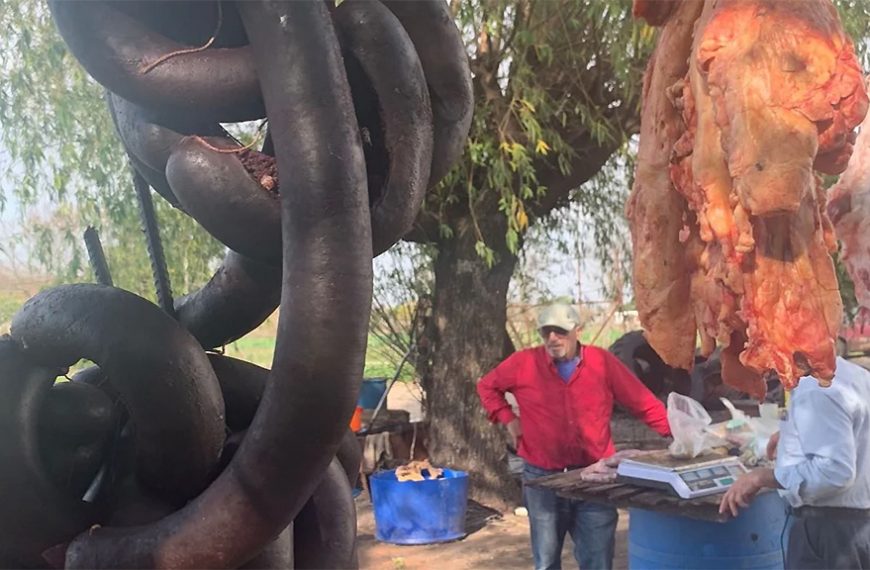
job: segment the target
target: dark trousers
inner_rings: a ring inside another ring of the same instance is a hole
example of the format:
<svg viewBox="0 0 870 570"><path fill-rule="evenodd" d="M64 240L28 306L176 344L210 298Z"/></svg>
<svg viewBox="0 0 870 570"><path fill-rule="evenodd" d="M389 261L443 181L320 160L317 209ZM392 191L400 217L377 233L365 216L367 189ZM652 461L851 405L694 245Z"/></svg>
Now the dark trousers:
<svg viewBox="0 0 870 570"><path fill-rule="evenodd" d="M561 568L561 554L566 534L570 533L574 546L574 556L581 570L610 570L613 562L615 537L618 515L614 507L583 501L560 498L553 490L524 486L524 499L529 516L532 551L536 570L553 570ZM538 468L526 462L523 477L525 481L560 472Z"/></svg>
<svg viewBox="0 0 870 570"><path fill-rule="evenodd" d="M870 516L836 516L816 515L804 516L798 515L790 532L785 567L790 570L870 569Z"/></svg>

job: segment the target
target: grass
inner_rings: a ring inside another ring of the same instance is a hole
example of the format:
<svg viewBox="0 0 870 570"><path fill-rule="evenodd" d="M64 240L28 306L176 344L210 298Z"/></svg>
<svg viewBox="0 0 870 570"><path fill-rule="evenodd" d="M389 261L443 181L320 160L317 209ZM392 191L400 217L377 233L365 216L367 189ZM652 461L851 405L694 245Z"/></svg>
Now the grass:
<svg viewBox="0 0 870 570"><path fill-rule="evenodd" d="M270 368L274 351L275 341L274 336L266 336L255 332L226 346L225 355L248 361L266 368ZM388 361L381 355L380 344L379 340L370 335L368 340L369 344L364 371L364 377L382 377L391 378L395 373L395 365ZM410 380L413 376L410 366L406 365L403 370L402 380Z"/></svg>
<svg viewBox="0 0 870 570"><path fill-rule="evenodd" d="M270 368L271 366L275 343L274 337L263 337L247 336L226 346L225 355L251 362L266 368Z"/></svg>
<svg viewBox="0 0 870 570"><path fill-rule="evenodd" d="M225 353L229 356L251 362L270 369L274 352L277 318L273 316L257 329L241 339L226 346ZM364 373L364 377L382 377L391 378L395 373L395 365L383 356L384 349L383 344L379 339L370 336ZM26 295L18 292L0 291L0 334L9 333L9 325L12 317L27 299ZM405 365L401 380L413 380L412 367ZM82 361L71 367L70 375L90 365L90 362Z"/></svg>
<svg viewBox="0 0 870 570"><path fill-rule="evenodd" d="M257 329L241 339L226 346L225 353L229 356L244 360L270 369L274 352L277 318L273 315ZM388 358L389 350L379 338L369 335L364 374L368 378L379 377L392 378L396 371L396 358ZM27 299L23 293L0 291L0 334L8 332L9 322L12 316ZM605 348L611 345L623 332L617 328L607 327L594 343ZM412 381L414 377L413 367L406 364L403 368L400 378L403 381ZM596 330L584 330L581 336L581 342L589 342ZM74 368L73 372L83 367L81 363Z"/></svg>
<svg viewBox="0 0 870 570"><path fill-rule="evenodd" d="M275 345L274 329L265 324L245 337L226 346L226 355L245 360L270 369ZM396 364L393 360L386 358L384 354L387 350L382 340L369 334L364 373L364 377L369 378L377 377L392 378L396 371ZM602 347L607 348L617 339L625 333L621 330L616 328L606 328L598 337L595 344ZM403 381L412 381L414 377L413 368L407 364L403 368L400 378ZM581 342L588 343L597 331L584 331L581 335Z"/></svg>
<svg viewBox="0 0 870 570"><path fill-rule="evenodd" d="M10 322L13 316L28 298L22 293L4 291L0 293L0 334L8 333Z"/></svg>

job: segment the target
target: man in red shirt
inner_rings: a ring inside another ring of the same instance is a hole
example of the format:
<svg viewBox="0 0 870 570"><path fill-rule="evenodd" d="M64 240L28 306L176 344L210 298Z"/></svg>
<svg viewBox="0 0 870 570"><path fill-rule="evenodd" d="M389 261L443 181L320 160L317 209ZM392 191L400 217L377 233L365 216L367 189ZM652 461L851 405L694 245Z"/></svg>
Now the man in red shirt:
<svg viewBox="0 0 870 570"><path fill-rule="evenodd" d="M514 353L479 381L477 391L491 420L505 425L518 452L525 462L523 479L527 480L587 466L614 453L610 422L614 402L621 404L662 436L670 436L665 407L615 356L598 347L581 345L578 341L580 319L571 305L556 304L543 308L538 317L538 326L544 345ZM593 570L612 567L615 531L618 516L615 507L560 498L553 491L524 486L524 499L529 513L532 550L537 570L561 568L561 552L566 532L570 532L574 545L574 556L582 570ZM516 417L505 397L506 392L513 393L519 408L520 418Z"/></svg>

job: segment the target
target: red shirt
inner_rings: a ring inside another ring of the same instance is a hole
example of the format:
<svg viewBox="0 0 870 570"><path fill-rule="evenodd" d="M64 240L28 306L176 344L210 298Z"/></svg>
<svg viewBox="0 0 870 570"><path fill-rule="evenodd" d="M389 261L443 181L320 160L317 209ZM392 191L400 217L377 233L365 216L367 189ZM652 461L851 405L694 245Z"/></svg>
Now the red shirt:
<svg viewBox="0 0 870 570"><path fill-rule="evenodd" d="M582 346L580 362L567 382L561 378L552 359L542 346L514 353L481 379L477 385L478 393L491 421L506 424L516 418L504 396L505 392L513 392L520 410L522 432L517 453L532 465L547 469L587 466L614 453L610 424L614 401L621 404L662 436L670 436L665 407L659 399L612 354L600 347Z"/></svg>

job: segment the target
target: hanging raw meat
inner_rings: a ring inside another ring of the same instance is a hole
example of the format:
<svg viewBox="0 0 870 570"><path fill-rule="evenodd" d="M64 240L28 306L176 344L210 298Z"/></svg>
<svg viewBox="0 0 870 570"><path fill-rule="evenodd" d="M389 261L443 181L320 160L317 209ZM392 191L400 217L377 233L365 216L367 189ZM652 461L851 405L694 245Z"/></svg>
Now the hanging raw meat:
<svg viewBox="0 0 870 570"><path fill-rule="evenodd" d="M862 123L847 170L840 177L837 183L829 192L828 213L835 226L837 236L842 244L841 256L854 283L856 298L864 313L870 312L870 112Z"/></svg>
<svg viewBox="0 0 870 570"><path fill-rule="evenodd" d="M788 388L807 373L824 382L833 378L836 334L841 321L841 304L831 256L835 243L816 170L833 175L844 170L851 152L851 133L867 111L867 96L853 49L829 0L725 0L649 2L637 0L634 14L663 27L647 71L637 172L628 210L634 241L635 260L634 277L638 309L651 344L670 365L691 367L697 331L705 356L721 345L723 380L743 391L760 397L765 391L764 375L774 371ZM681 42L674 41L675 30L682 30Z"/></svg>
<svg viewBox="0 0 870 570"><path fill-rule="evenodd" d="M687 54L691 48L693 26L703 7L700 2L683 2L676 6L678 13L664 25L644 78L641 132L634 189L627 206L627 215L632 221L634 272L633 287L637 304L651 343L662 358L671 365L689 369L694 359L696 328L695 316L688 302L692 274L691 261L685 254L685 247L679 237L689 215L685 199L674 190L668 173L670 150L685 131L684 123L670 96L673 86L678 85L688 71L687 57L673 57L669 54ZM663 2L652 2L646 5L649 9L666 8L670 4Z"/></svg>

